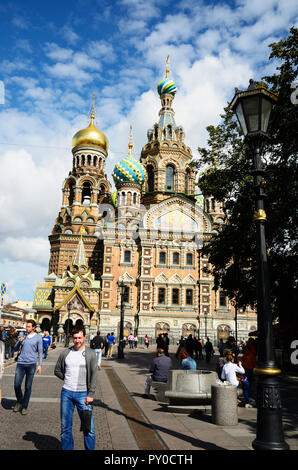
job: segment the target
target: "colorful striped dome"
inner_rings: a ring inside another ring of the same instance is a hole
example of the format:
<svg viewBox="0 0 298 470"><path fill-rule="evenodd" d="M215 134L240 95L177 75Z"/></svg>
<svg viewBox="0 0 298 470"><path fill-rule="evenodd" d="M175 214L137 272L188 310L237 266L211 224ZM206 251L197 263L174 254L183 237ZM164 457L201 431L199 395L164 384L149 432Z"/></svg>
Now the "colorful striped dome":
<svg viewBox="0 0 298 470"><path fill-rule="evenodd" d="M142 185L145 179L145 170L142 164L134 158L129 155L114 166L114 170L112 175L115 182L115 184L123 182L129 182L136 183Z"/></svg>
<svg viewBox="0 0 298 470"><path fill-rule="evenodd" d="M177 87L174 81L171 80L167 78L165 78L158 84L157 89L158 92L160 96L164 94L168 94L175 95L175 94L177 91Z"/></svg>

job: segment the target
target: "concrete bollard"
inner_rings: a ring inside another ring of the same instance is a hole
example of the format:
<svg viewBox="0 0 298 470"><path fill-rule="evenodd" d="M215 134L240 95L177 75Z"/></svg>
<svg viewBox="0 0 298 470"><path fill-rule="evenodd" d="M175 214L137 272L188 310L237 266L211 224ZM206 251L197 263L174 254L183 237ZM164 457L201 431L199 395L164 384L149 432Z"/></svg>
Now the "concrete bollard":
<svg viewBox="0 0 298 470"><path fill-rule="evenodd" d="M234 385L211 385L211 395L212 417L212 423L217 425L224 426L233 426L238 424L238 418L237 395L237 387Z"/></svg>

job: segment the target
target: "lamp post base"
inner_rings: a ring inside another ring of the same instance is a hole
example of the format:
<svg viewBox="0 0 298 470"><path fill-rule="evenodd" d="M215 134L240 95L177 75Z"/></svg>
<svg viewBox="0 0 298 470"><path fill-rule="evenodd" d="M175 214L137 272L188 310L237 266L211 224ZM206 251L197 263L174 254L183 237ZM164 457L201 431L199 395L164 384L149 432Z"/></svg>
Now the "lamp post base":
<svg viewBox="0 0 298 470"><path fill-rule="evenodd" d="M257 415L257 428L256 439L253 441L252 446L255 450L288 450L289 446L284 440L281 411L281 404L279 384L277 377L268 375L261 375L258 377L257 392L257 406L258 410Z"/></svg>
<svg viewBox="0 0 298 470"><path fill-rule="evenodd" d="M124 348L123 343L120 342L119 346L118 347L118 359L124 359Z"/></svg>

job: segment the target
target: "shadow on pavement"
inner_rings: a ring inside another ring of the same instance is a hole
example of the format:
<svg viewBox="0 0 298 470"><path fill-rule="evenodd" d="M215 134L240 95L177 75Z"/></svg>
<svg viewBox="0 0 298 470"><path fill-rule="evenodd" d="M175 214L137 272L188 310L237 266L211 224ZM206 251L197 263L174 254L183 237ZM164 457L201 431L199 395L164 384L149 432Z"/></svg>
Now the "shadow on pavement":
<svg viewBox="0 0 298 470"><path fill-rule="evenodd" d="M192 446L206 450L226 450L226 449L215 444L211 442L206 442L199 439L194 438L169 429L158 425L153 425L149 423L145 423L138 420L124 413L119 410L112 408L104 403L100 400L94 400L93 405L98 406L107 410L111 411L120 416L123 416L128 422L132 421L141 425L146 428L165 433L181 440L185 442L189 442Z"/></svg>
<svg viewBox="0 0 298 470"><path fill-rule="evenodd" d="M35 432L32 432L28 431L23 437L24 440L33 442L37 450L61 450L60 441L54 437L47 435L39 434Z"/></svg>

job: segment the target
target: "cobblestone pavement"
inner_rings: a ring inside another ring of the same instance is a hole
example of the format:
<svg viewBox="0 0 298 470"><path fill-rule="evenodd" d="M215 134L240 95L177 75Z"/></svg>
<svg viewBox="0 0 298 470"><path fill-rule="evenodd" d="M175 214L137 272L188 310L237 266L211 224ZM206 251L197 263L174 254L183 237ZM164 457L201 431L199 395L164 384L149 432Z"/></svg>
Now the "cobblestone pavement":
<svg viewBox="0 0 298 470"><path fill-rule="evenodd" d="M36 374L33 382L31 398L29 404L27 416L12 412L12 408L16 401L14 393L14 377L16 364L6 366L2 382L2 405L0 409L1 434L0 439L0 450L60 450L60 395L63 382L54 376L54 367L61 349L57 347L56 351L50 351L47 360L43 360L42 375ZM102 399L102 389L100 383L100 373L95 397L94 416L96 439L96 449L112 450L112 442L105 408L101 407ZM80 421L77 412L74 412L73 429L75 449L80 450L84 449L83 434L80 430Z"/></svg>
<svg viewBox="0 0 298 470"><path fill-rule="evenodd" d="M94 403L94 416L97 450L139 450L141 441L146 442L146 433L150 430L152 438L152 429L165 449L185 451L201 450L252 449L251 443L255 437L256 418L257 412L256 408L248 409L238 408L239 425L230 427L221 427L212 424L211 412L192 415L170 413L161 408L156 401L143 399L145 378L156 350L154 344L147 350L141 345L135 350L125 349L125 360L117 360L117 350L111 360L102 359L102 367L98 375L98 383ZM60 450L60 396L62 381L54 376L54 367L61 349L60 345L56 350L49 352L48 359L44 361L41 375L35 375L27 416L23 416L19 413L13 413L12 408L16 401L13 387L16 364L6 365L2 383L2 405L0 411L1 432L0 437L0 450ZM297 397L298 379L283 377L280 382L283 408L283 418L285 437L291 449L298 450L298 402ZM76 450L84 450L83 438L77 413L74 412L73 431ZM215 370L216 356L209 365L204 361L198 361L198 368L203 369ZM179 367L175 356L176 346L170 346L170 354L175 369ZM124 389L119 395L112 380L113 375ZM127 411L128 397L132 403L131 411ZM138 409L138 413L134 413L133 406Z"/></svg>

